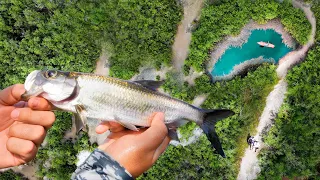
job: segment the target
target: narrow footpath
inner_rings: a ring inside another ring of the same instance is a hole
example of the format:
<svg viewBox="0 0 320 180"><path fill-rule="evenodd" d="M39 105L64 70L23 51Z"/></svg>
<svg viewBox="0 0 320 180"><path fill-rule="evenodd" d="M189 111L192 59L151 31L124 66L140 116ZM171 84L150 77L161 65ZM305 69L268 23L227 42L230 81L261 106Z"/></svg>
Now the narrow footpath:
<svg viewBox="0 0 320 180"><path fill-rule="evenodd" d="M197 19L199 17L203 4L203 0L183 0L182 2L184 13L183 18L178 28L177 34L176 34L174 42L172 49L173 53L173 60L172 58L173 65L176 70L181 71L184 64L184 62L188 55L190 42L191 42L191 36L192 34L189 28L192 26L193 21Z"/></svg>

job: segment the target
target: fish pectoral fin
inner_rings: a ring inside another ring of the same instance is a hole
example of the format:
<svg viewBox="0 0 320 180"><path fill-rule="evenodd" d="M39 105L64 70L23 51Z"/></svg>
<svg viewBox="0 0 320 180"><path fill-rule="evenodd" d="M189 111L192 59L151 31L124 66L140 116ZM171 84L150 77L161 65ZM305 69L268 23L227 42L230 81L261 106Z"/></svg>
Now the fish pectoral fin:
<svg viewBox="0 0 320 180"><path fill-rule="evenodd" d="M74 113L72 115L72 124L71 133L74 135L78 134L79 132L83 127L83 125L81 121L80 122L80 123L76 120L78 115Z"/></svg>
<svg viewBox="0 0 320 180"><path fill-rule="evenodd" d="M119 123L128 129L135 131L139 131L139 129L134 125L129 123L125 123L118 121L118 123Z"/></svg>
<svg viewBox="0 0 320 180"><path fill-rule="evenodd" d="M164 84L164 81L160 81L146 80L137 80L139 81L134 81L134 82L139 84L149 89L156 90L162 85Z"/></svg>
<svg viewBox="0 0 320 180"><path fill-rule="evenodd" d="M77 134L79 133L82 128L83 130L84 125L80 118L79 114L75 113L73 115L72 122L73 126L72 124L72 131L75 131L76 135Z"/></svg>
<svg viewBox="0 0 320 180"><path fill-rule="evenodd" d="M180 142L180 141L177 134L176 129L168 129L168 135L172 141L173 140Z"/></svg>
<svg viewBox="0 0 320 180"><path fill-rule="evenodd" d="M75 123L77 132L81 131L79 130L83 130L83 131L87 132L87 126L86 128L87 122L87 118L86 116L84 107L81 105L76 105L75 108L77 113L75 115Z"/></svg>

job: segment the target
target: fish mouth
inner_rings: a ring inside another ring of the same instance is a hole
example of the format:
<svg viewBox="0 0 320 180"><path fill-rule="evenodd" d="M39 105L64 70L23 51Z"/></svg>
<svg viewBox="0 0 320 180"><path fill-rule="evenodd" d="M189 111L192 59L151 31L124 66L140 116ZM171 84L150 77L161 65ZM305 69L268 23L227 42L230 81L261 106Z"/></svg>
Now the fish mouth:
<svg viewBox="0 0 320 180"><path fill-rule="evenodd" d="M36 70L35 70L28 75L24 84L26 91L25 93L21 95L21 99L24 101L28 101L32 96L37 96L45 91L43 89L42 87L35 84L36 78L41 72L42 71Z"/></svg>
<svg viewBox="0 0 320 180"><path fill-rule="evenodd" d="M34 88L34 89L30 91L26 91L25 93L21 95L21 99L24 101L28 101L31 97L35 97L39 95L44 92L42 88L38 87L39 88Z"/></svg>

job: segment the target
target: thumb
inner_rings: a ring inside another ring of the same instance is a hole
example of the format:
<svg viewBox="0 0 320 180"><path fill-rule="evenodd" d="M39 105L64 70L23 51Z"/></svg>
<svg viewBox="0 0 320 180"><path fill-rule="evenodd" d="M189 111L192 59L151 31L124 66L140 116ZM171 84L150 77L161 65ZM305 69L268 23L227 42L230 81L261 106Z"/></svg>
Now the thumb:
<svg viewBox="0 0 320 180"><path fill-rule="evenodd" d="M0 91L0 104L5 105L13 105L21 100L21 95L25 92L24 85L22 84L17 84L6 88L4 90Z"/></svg>
<svg viewBox="0 0 320 180"><path fill-rule="evenodd" d="M149 144L148 148L154 149L158 148L161 144L167 135L168 134L168 130L165 124L164 123L164 113L163 113L160 112L155 114L152 120L151 125L146 131L139 136L140 139L141 137L141 142L144 142L145 144Z"/></svg>

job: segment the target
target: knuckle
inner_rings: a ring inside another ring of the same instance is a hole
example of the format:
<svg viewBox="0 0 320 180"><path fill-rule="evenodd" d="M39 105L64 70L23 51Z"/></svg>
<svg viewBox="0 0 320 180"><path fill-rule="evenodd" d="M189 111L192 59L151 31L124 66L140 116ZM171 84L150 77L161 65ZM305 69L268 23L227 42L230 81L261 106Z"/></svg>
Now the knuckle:
<svg viewBox="0 0 320 180"><path fill-rule="evenodd" d="M55 116L53 112L49 111L43 111L41 114L41 120L43 121L40 123L46 127L49 127L50 128L54 122L55 120Z"/></svg>
<svg viewBox="0 0 320 180"><path fill-rule="evenodd" d="M36 127L36 131L34 131L38 133L35 134L35 140L37 141L41 141L45 135L46 133L46 131L44 127L39 125L39 126Z"/></svg>
<svg viewBox="0 0 320 180"><path fill-rule="evenodd" d="M52 112L47 112L47 115L45 116L47 123L48 121L48 126L52 126L52 125L55 121L55 114Z"/></svg>
<svg viewBox="0 0 320 180"><path fill-rule="evenodd" d="M10 128L8 133L9 135L14 137L15 136L16 136L19 131L19 126L17 125L12 125Z"/></svg>
<svg viewBox="0 0 320 180"><path fill-rule="evenodd" d="M46 134L46 131L44 127L39 125L38 127L37 125L37 130L38 134L42 136Z"/></svg>
<svg viewBox="0 0 320 180"><path fill-rule="evenodd" d="M7 141L6 146L9 151L12 151L14 144L14 138L10 137Z"/></svg>
<svg viewBox="0 0 320 180"><path fill-rule="evenodd" d="M31 141L26 141L25 145L24 146L23 152L26 154L33 154L35 150L35 148L36 148L34 143Z"/></svg>
<svg viewBox="0 0 320 180"><path fill-rule="evenodd" d="M29 136L31 135L29 134L33 131L32 130L29 126L30 125L21 125L19 129L20 129L19 132L16 133L19 134L19 138L25 138Z"/></svg>

